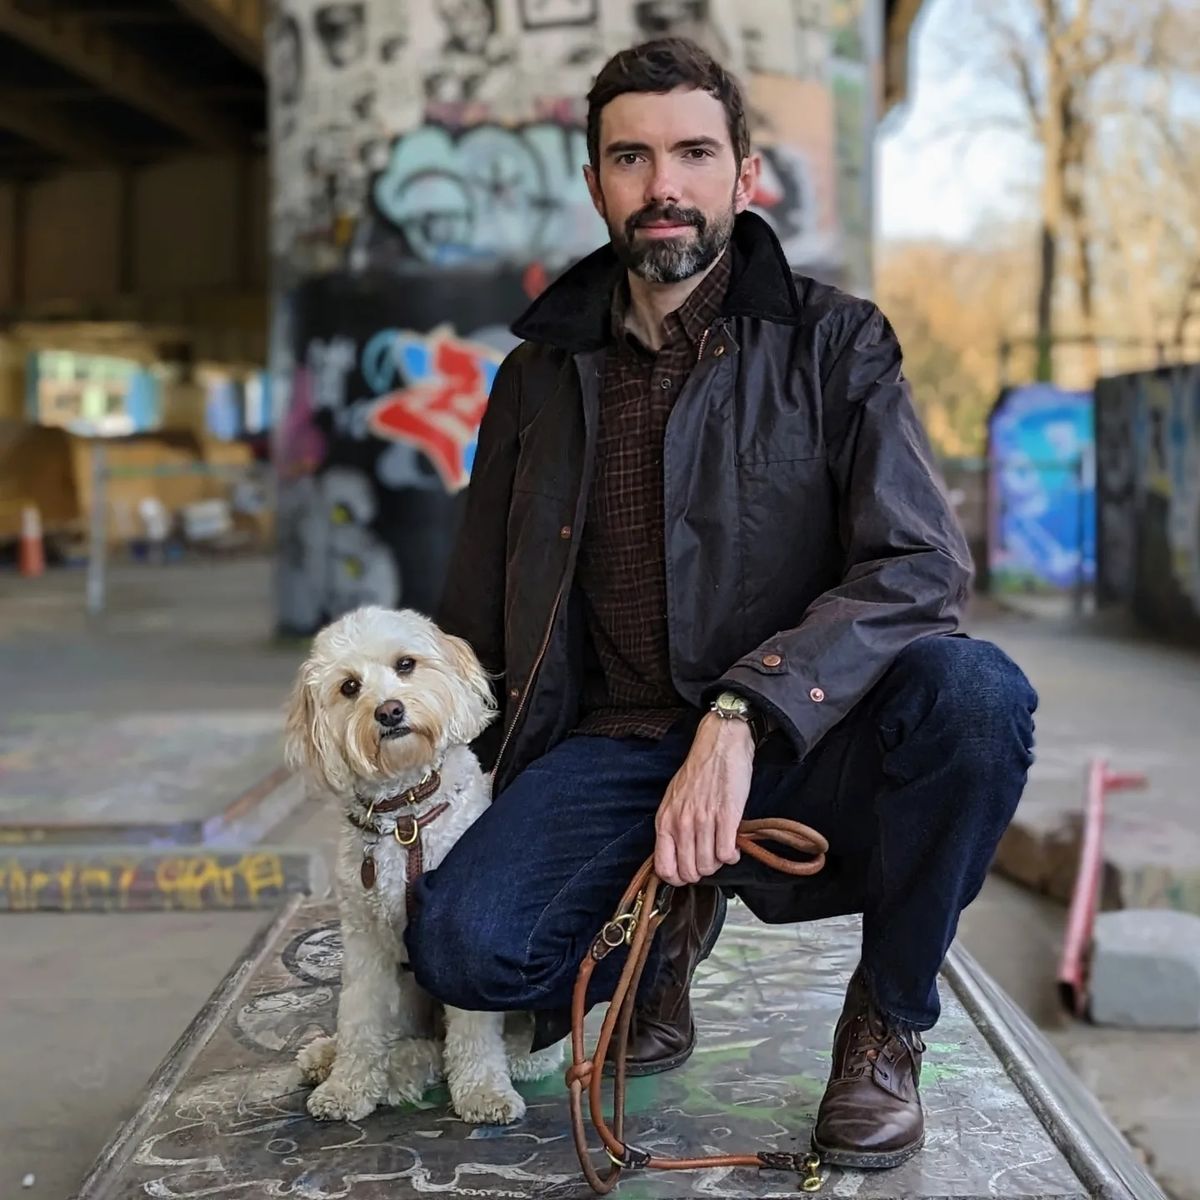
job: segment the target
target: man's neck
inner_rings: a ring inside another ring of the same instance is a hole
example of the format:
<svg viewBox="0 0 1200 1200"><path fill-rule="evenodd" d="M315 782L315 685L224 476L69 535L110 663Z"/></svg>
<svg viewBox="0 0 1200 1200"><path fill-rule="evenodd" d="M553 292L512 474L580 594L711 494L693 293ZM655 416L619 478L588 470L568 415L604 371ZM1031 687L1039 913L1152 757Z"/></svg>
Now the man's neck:
<svg viewBox="0 0 1200 1200"><path fill-rule="evenodd" d="M719 255L708 267L677 283L662 284L648 282L631 271L627 271L630 301L625 318L625 326L649 350L658 351L664 342L663 323L667 315L679 309L720 260Z"/></svg>

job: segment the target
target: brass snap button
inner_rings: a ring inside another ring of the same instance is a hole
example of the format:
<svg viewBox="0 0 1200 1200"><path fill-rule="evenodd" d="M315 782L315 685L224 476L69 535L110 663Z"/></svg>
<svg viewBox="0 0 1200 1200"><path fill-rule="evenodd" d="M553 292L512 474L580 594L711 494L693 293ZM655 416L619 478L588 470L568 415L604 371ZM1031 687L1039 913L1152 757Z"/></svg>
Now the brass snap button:
<svg viewBox="0 0 1200 1200"><path fill-rule="evenodd" d="M560 538L566 540L571 538L572 528L570 525L564 525L560 530Z"/></svg>
<svg viewBox="0 0 1200 1200"><path fill-rule="evenodd" d="M825 698L825 692L819 687L814 687L809 691L810 698L813 702L818 703L822 702Z"/></svg>
<svg viewBox="0 0 1200 1200"><path fill-rule="evenodd" d="M520 696L520 689L515 686L510 688L508 694L511 700L517 700Z"/></svg>
<svg viewBox="0 0 1200 1200"><path fill-rule="evenodd" d="M764 656L761 663L768 668L775 668L782 664L782 657L776 653L771 653Z"/></svg>
<svg viewBox="0 0 1200 1200"><path fill-rule="evenodd" d="M714 350L714 356L717 357L721 356L725 353L725 349L724 345L718 345Z"/></svg>

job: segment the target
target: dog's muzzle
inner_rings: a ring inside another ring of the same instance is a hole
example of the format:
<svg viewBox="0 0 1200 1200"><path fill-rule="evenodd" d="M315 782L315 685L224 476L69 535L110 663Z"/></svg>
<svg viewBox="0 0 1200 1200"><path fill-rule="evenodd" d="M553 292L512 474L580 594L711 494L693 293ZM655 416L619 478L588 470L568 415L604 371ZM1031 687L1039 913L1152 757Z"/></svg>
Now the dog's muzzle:
<svg viewBox="0 0 1200 1200"><path fill-rule="evenodd" d="M375 719L381 730L380 736L381 740L387 740L404 735L410 732L410 727L405 724L405 710L402 702L395 699L390 699L378 705L375 710Z"/></svg>

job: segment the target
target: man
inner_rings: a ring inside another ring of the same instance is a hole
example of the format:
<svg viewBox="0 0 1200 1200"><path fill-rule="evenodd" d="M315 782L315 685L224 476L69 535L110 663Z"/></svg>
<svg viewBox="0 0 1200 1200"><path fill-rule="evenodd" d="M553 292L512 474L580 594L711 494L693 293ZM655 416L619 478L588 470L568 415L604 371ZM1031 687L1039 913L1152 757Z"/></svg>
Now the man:
<svg viewBox="0 0 1200 1200"><path fill-rule="evenodd" d="M936 977L964 906L974 897L1020 795L1031 758L1033 693L1020 671L994 646L954 634L971 579L966 547L939 484L903 378L897 339L876 306L791 272L768 225L747 211L758 176L738 84L692 42L665 38L619 54L602 69L589 96L587 185L612 241L565 273L515 324L524 341L502 364L483 420L465 517L439 616L503 680L504 720L476 748L494 775L494 805L420 885L408 943L417 979L443 1001L474 1010L535 1009L541 1044L560 1033L578 962L640 862L653 851L659 874L676 887L719 878L765 920L792 921L861 910L864 950L835 1033L833 1068L813 1139L828 1162L861 1167L895 1166L922 1145L921 1036L939 1017ZM670 1068L690 1055L695 1037L687 991L693 970L714 942L723 914L722 892L710 884L685 888L660 934L659 961L639 993L632 1054L640 1073ZM824 872L779 890L735 862L738 821L767 814L798 819L823 832L832 847ZM619 964L608 958L592 999L605 999Z"/></svg>

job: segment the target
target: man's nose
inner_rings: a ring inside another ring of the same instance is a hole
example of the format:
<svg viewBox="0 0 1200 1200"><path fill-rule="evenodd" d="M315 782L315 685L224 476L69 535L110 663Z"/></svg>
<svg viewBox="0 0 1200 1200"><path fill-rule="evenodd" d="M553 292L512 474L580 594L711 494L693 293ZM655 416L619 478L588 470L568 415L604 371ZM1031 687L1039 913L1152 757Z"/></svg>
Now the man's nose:
<svg viewBox="0 0 1200 1200"><path fill-rule="evenodd" d="M394 728L402 723L405 711L403 703L396 699L389 699L378 705L375 711L375 719L382 726L386 728Z"/></svg>
<svg viewBox="0 0 1200 1200"><path fill-rule="evenodd" d="M678 204L681 198L681 190L670 164L657 166L649 182L646 192L646 203L654 203L663 206L674 204Z"/></svg>

